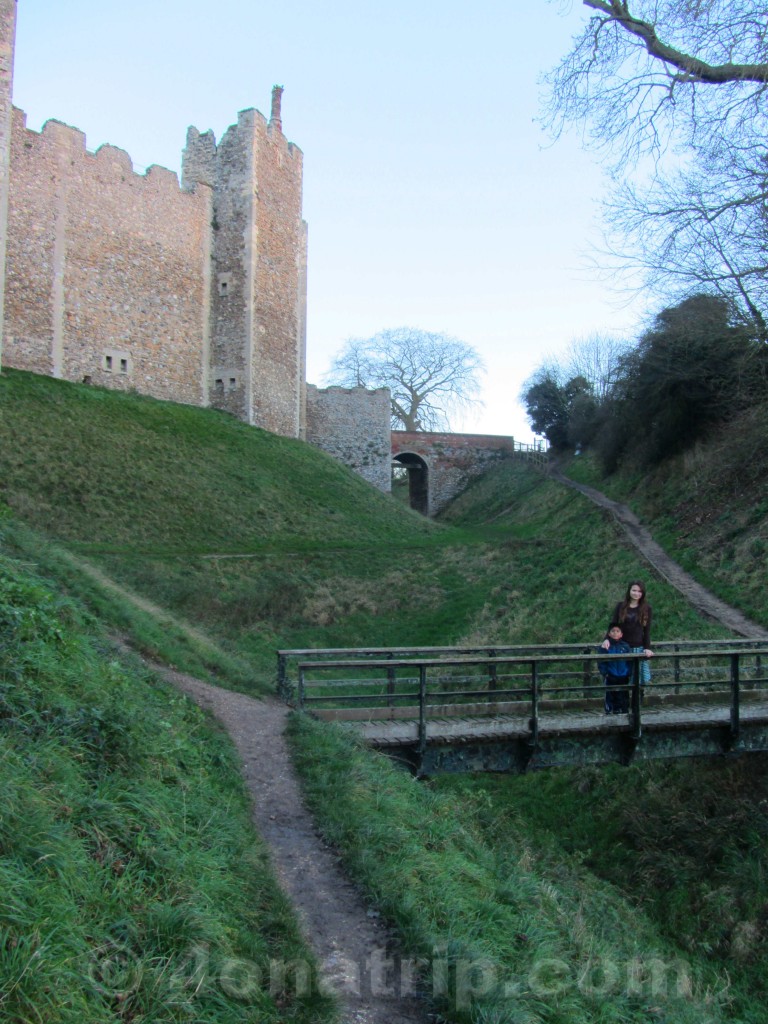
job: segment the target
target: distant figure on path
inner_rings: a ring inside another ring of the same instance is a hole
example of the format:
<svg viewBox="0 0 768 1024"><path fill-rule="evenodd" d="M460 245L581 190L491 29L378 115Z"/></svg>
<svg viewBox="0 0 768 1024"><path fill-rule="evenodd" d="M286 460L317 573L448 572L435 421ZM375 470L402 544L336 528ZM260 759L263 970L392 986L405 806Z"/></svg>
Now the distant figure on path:
<svg viewBox="0 0 768 1024"><path fill-rule="evenodd" d="M639 580L632 580L629 585L624 600L618 603L611 618L606 637L601 646L607 650L610 645L609 632L612 624L618 624L622 629L624 641L628 644L632 653L643 653L647 660L653 656L653 652L650 648L651 638L652 608L647 602L645 584ZM640 684L644 685L650 682L651 678L650 664L644 659L640 664Z"/></svg>

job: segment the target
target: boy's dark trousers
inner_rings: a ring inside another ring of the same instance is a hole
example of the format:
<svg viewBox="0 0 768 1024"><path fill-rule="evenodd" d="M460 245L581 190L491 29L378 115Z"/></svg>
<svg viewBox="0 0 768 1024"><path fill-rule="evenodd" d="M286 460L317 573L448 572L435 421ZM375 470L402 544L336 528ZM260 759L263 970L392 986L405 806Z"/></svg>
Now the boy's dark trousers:
<svg viewBox="0 0 768 1024"><path fill-rule="evenodd" d="M604 679L606 688L605 695L605 710L607 714L626 714L629 710L629 692L628 687L629 679L627 676L621 677L605 674Z"/></svg>

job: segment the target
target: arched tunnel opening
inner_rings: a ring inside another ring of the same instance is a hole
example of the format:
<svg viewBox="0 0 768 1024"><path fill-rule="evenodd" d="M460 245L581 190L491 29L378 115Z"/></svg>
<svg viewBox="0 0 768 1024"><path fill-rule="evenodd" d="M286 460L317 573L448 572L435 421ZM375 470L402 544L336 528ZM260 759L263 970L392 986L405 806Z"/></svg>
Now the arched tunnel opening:
<svg viewBox="0 0 768 1024"><path fill-rule="evenodd" d="M428 489L428 468L426 462L420 457L412 453L401 453L393 458L393 490L402 480L403 472L407 477L407 485L408 503L411 508L426 516L429 512Z"/></svg>

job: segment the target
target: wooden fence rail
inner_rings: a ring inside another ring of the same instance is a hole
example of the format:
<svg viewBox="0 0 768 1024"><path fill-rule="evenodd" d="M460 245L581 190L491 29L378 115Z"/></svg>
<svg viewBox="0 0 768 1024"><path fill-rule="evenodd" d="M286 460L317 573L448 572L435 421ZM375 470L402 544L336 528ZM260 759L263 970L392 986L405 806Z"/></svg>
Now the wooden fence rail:
<svg viewBox="0 0 768 1024"><path fill-rule="evenodd" d="M296 700L296 667L298 663L325 662L336 660L408 660L474 657L490 663L489 672L495 672L493 659L510 657L514 658L544 655L583 654L589 663L595 660L596 644L575 643L554 645L503 645L439 646L281 649L277 653L276 689L279 696L290 704ZM688 651L714 652L718 650L731 649L758 652L768 646L765 640L753 639L731 639L707 641L665 641L654 645L655 654L662 655L684 653ZM681 664L679 659L673 659L674 677L680 679Z"/></svg>
<svg viewBox="0 0 768 1024"><path fill-rule="evenodd" d="M475 648L471 655L450 648L389 649L383 658L374 651L347 651L281 652L283 668L281 691L302 709L322 718L350 722L375 746L408 748L420 767L429 761L428 748L484 742L514 743L514 763L527 765L541 750L547 753L537 766L589 761L584 751L592 743L594 760L628 760L639 746L646 728L655 735L646 757L768 748L768 677L763 672L768 645L765 641L677 642L655 646L652 684L644 688L640 681L641 654L613 656L632 663L629 713L605 719L603 705L604 685L596 664L611 658L590 644L523 648ZM607 733L620 734L621 743L606 744ZM295 657L295 688L287 667ZM697 730L709 738L689 742ZM742 736L745 722L751 732L748 741ZM670 742L669 730L678 733L678 741ZM395 650L406 651L408 656L395 657ZM442 762L450 760L443 749Z"/></svg>

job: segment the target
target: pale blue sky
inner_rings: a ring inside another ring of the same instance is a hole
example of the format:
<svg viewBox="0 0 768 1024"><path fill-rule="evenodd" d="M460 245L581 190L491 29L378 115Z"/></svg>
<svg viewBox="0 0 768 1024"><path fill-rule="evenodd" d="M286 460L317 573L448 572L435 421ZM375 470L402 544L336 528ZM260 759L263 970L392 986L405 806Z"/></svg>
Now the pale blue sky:
<svg viewBox="0 0 768 1024"><path fill-rule="evenodd" d="M478 349L489 369L484 381L485 406L456 425L461 430L508 434L530 441L530 429L517 399L522 383L544 356L561 353L572 339L595 333L634 335L643 310L587 271L582 254L600 239L597 201L606 185L598 166L581 150L577 133L552 145L537 126L540 74L555 63L588 13L575 1L566 16L545 0L475 0L468 2L318 0L135 0L123 6L94 0L19 0L14 100L28 115L28 127L38 132L47 118L56 118L84 130L89 150L108 142L127 150L139 172L154 162L178 172L188 124L220 137L242 108L256 107L268 115L272 84L283 84L283 130L304 152L304 214L309 226L308 379L317 384L346 337L367 337L384 328L408 325L455 335Z"/></svg>

